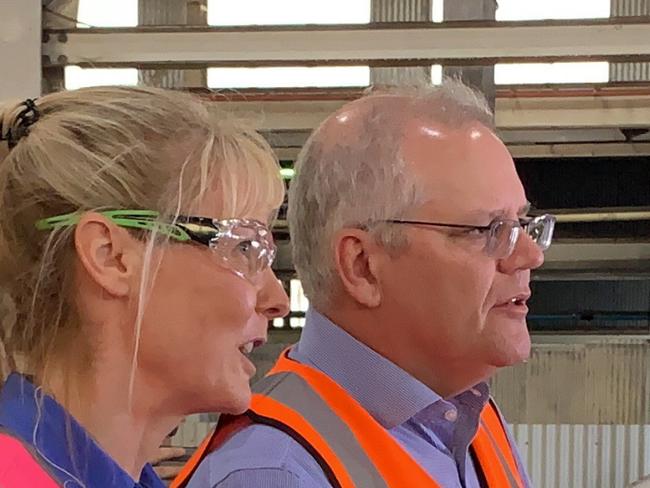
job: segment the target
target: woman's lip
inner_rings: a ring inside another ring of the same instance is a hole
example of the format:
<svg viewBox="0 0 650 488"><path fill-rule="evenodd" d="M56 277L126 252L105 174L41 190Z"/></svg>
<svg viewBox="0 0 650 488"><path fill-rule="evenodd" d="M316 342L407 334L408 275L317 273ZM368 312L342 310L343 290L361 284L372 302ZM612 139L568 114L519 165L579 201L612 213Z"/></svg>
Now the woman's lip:
<svg viewBox="0 0 650 488"><path fill-rule="evenodd" d="M248 339L243 342L239 345L239 348L243 347L248 344L251 343L253 344L253 350L266 344L267 342L267 337L265 336L257 336Z"/></svg>
<svg viewBox="0 0 650 488"><path fill-rule="evenodd" d="M245 365L245 367L248 371L247 372L251 378L254 376L257 370L255 365L248 356L247 356L240 352L244 361Z"/></svg>

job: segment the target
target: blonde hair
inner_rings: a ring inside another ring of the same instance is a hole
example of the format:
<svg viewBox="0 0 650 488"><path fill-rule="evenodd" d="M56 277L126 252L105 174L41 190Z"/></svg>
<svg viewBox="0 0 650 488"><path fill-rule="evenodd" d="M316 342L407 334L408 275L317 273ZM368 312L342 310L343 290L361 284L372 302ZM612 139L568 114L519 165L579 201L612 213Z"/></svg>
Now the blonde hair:
<svg viewBox="0 0 650 488"><path fill-rule="evenodd" d="M25 107L21 102L0 105L0 136L22 132L22 136L0 161L0 286L14 318L1 316L0 338L9 357L17 359L22 366L15 368L41 376L47 373L49 362L60 357L69 341L78 343L81 320L74 305L75 283L71 270L74 257L73 228L65 228L46 232L37 230L34 223L41 219L70 212L109 209L153 209L173 219L179 212L194 213L205 192L217 187L224 218L242 216L264 208L275 209L283 202L284 190L277 161L266 141L252 129L240 125L191 94L150 88L98 87L51 94L37 100L35 105L41 117L25 131L18 116ZM151 235L142 280L155 276L150 260L153 239ZM92 351L88 347L83 353L82 361L92 362ZM141 303L146 292L143 287L140 296Z"/></svg>
<svg viewBox="0 0 650 488"><path fill-rule="evenodd" d="M335 232L342 228L352 226L365 226L372 230L378 241L394 252L404 248L406 241L400 229L394 226L376 225L380 221L400 217L409 209L422 202L424 197L401 156L400 147L406 122L420 117L434 120L452 127L476 121L492 128L492 113L483 95L455 79L445 79L441 85L433 86L429 83L412 86L386 87L365 96L362 101L369 102L356 123L357 134L350 141L341 142L336 134L332 135L330 117L312 134L299 154L295 166L296 172L289 189L288 219L290 228L294 263L307 297L313 305L323 311L332 306L331 299L338 286L331 239Z"/></svg>

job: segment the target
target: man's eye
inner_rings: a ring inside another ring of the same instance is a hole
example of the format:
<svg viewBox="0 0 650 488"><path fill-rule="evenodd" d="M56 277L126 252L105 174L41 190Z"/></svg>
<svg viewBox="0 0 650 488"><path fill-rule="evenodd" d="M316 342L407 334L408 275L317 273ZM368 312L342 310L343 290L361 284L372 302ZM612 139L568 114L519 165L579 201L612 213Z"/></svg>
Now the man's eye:
<svg viewBox="0 0 650 488"><path fill-rule="evenodd" d="M533 218L531 217L524 217L518 219L520 226L524 227L529 224L533 221Z"/></svg>
<svg viewBox="0 0 650 488"><path fill-rule="evenodd" d="M470 229L465 229L463 232L464 235L477 237L486 235L489 231L489 229L483 228L472 228Z"/></svg>

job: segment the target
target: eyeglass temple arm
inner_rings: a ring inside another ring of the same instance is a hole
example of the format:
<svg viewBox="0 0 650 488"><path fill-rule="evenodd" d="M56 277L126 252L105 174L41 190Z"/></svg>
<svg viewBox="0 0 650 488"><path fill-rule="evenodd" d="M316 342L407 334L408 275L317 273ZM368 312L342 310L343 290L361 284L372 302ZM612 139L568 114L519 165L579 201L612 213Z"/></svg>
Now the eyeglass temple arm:
<svg viewBox="0 0 650 488"><path fill-rule="evenodd" d="M420 225L427 226L432 226L441 227L454 228L473 229L488 230L492 227L489 225L485 226L481 226L465 224L453 224L430 222L419 221L411 220L405 220L394 219L382 221L384 222L398 224Z"/></svg>

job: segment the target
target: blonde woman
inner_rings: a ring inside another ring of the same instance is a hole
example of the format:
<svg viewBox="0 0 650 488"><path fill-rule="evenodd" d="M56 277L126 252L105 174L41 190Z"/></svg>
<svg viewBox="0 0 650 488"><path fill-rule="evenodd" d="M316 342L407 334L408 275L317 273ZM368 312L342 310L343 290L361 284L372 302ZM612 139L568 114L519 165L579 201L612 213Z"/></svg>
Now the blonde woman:
<svg viewBox="0 0 650 488"><path fill-rule="evenodd" d="M63 92L0 106L0 134L4 151L0 164L0 287L9 297L11 312L2 316L2 343L15 368L0 391L0 487L163 487L146 460L152 458L164 437L189 413L207 411L241 413L247 409L251 395L248 382L255 368L246 356L266 339L267 320L286 315L289 300L270 268L276 250L268 227L284 197L278 164L266 142L255 132L237 127L190 95L155 89L105 87Z"/></svg>

